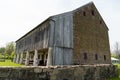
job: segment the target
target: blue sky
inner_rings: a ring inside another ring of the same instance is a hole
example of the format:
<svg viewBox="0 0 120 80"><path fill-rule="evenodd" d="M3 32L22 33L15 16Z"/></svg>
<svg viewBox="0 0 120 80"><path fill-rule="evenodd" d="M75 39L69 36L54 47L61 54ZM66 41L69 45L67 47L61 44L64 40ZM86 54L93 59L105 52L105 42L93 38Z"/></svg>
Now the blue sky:
<svg viewBox="0 0 120 80"><path fill-rule="evenodd" d="M26 33L32 29L40 23L47 18L52 15L58 14L69 11L73 10L83 5L89 3L87 2L93 1L97 8L103 18L109 29L109 35L111 48L113 48L114 43L117 41L119 42L120 40L120 35L119 37L120 32L120 28L119 24L120 18L120 0L0 0L0 47L5 45L7 43L11 41L15 41L25 34Z"/></svg>

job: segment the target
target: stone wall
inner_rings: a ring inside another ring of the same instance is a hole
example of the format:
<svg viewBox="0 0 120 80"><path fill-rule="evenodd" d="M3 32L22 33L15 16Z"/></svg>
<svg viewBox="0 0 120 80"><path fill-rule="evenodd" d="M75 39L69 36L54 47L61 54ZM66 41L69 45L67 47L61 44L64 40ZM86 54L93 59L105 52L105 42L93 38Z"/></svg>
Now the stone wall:
<svg viewBox="0 0 120 80"><path fill-rule="evenodd" d="M110 57L110 51L109 42L108 29L105 23L104 22L104 21L97 10L93 3L89 3L91 4L88 4L80 8L76 9L73 15L73 26L74 34L73 32L74 42L74 51L73 49L74 60L75 64L105 64L107 63L108 64L111 62ZM84 53L88 54L87 55L87 59L84 59ZM95 56L96 54L97 58L96 60Z"/></svg>
<svg viewBox="0 0 120 80"><path fill-rule="evenodd" d="M56 66L46 67L48 66L44 67L0 67L0 80L104 80L108 78L114 77L118 77L118 70L116 66L110 65L104 65L100 64L98 65L83 65L67 66Z"/></svg>

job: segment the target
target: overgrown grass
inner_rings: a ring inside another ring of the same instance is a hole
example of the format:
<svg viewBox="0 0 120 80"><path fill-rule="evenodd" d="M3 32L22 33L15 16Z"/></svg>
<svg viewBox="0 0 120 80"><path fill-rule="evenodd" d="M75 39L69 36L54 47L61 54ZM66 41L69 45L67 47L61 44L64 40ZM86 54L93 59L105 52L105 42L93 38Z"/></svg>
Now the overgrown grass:
<svg viewBox="0 0 120 80"><path fill-rule="evenodd" d="M5 62L0 62L0 66L12 66L17 67L24 66L19 64L14 63L10 60L5 60Z"/></svg>

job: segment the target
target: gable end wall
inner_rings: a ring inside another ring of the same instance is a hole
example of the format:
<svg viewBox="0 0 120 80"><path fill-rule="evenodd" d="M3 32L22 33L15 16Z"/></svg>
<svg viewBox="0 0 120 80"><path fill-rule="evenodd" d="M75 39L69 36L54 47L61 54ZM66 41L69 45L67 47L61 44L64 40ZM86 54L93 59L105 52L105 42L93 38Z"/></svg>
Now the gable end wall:
<svg viewBox="0 0 120 80"><path fill-rule="evenodd" d="M74 64L95 64L104 63L108 63L112 62L110 60L110 49L109 44L108 29L104 22L102 18L95 7L94 4L89 4L85 6L84 6L79 9L74 11L73 16L73 31L74 39L73 37L74 47L73 51L74 57ZM87 59L84 59L84 53L88 54L87 55ZM94 15L92 15L91 11L93 10L94 11ZM98 57L98 58L96 61L95 56L96 54ZM104 60L104 56L106 56L106 60ZM101 21L102 23L99 22ZM84 14L85 12L85 16Z"/></svg>

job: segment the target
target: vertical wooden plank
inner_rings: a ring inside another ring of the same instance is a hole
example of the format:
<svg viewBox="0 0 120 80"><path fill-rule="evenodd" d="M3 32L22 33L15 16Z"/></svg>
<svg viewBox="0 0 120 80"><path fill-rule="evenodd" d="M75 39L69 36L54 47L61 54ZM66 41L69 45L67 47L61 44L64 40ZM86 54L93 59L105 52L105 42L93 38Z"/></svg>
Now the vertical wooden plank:
<svg viewBox="0 0 120 80"><path fill-rule="evenodd" d="M36 49L36 31L34 29L34 49Z"/></svg>
<svg viewBox="0 0 120 80"><path fill-rule="evenodd" d="M63 34L64 38L64 47L73 48L73 28L72 24L73 26L72 17L71 13L68 13L64 15L64 36Z"/></svg>
<svg viewBox="0 0 120 80"><path fill-rule="evenodd" d="M63 26L64 28L63 23L63 17L62 16L58 16L56 21L55 24L56 22L55 27L55 44L54 45L56 46L63 47Z"/></svg>
<svg viewBox="0 0 120 80"><path fill-rule="evenodd" d="M38 52L39 51L35 50L34 55L34 59L33 66L38 66Z"/></svg>
<svg viewBox="0 0 120 80"><path fill-rule="evenodd" d="M17 57L17 53L15 53L14 56L13 62L16 63Z"/></svg>
<svg viewBox="0 0 120 80"><path fill-rule="evenodd" d="M45 33L46 31L46 35L45 38L46 36L45 41L45 48L47 48L47 38L48 34L47 27L48 29L48 24L46 24Z"/></svg>
<svg viewBox="0 0 120 80"><path fill-rule="evenodd" d="M64 52L63 50L64 54L63 53L64 56L64 65L72 65L73 63L73 49L68 48L64 48Z"/></svg>
<svg viewBox="0 0 120 80"><path fill-rule="evenodd" d="M52 56L53 60L52 58L53 64L54 65L71 65L73 60L72 61L73 57L73 50L68 48L54 47L53 50Z"/></svg>
<svg viewBox="0 0 120 80"><path fill-rule="evenodd" d="M44 36L44 29L42 29L41 32L42 33L41 36L41 48L43 48L43 44Z"/></svg>
<svg viewBox="0 0 120 80"><path fill-rule="evenodd" d="M49 24L46 29L46 48L48 48L48 44L49 36Z"/></svg>
<svg viewBox="0 0 120 80"><path fill-rule="evenodd" d="M15 53L19 53L18 52L19 46L18 48L19 43L17 42L16 41L16 46Z"/></svg>
<svg viewBox="0 0 120 80"><path fill-rule="evenodd" d="M20 54L18 52L17 55L16 63L19 63Z"/></svg>
<svg viewBox="0 0 120 80"><path fill-rule="evenodd" d="M50 25L46 24L45 33L46 31L46 35L45 38L46 36L45 41L45 48L49 47L48 46L48 42L49 30L49 26Z"/></svg>
<svg viewBox="0 0 120 80"><path fill-rule="evenodd" d="M35 31L33 31L33 50L35 50Z"/></svg>
<svg viewBox="0 0 120 80"><path fill-rule="evenodd" d="M54 44L54 40L55 30L54 32L55 26L55 21L53 21L51 20L49 24L50 24L49 31L49 38L48 42L49 44L47 45L52 47Z"/></svg>
<svg viewBox="0 0 120 80"><path fill-rule="evenodd" d="M29 44L30 48L30 51L32 51L32 34L31 36L32 32L31 31L29 38L30 36L30 46Z"/></svg>
<svg viewBox="0 0 120 80"><path fill-rule="evenodd" d="M31 34L31 49L33 52L33 31Z"/></svg>
<svg viewBox="0 0 120 80"><path fill-rule="evenodd" d="M46 25L45 24L44 28L45 26L44 31L43 43L43 48L46 48L46 36L47 34L46 29Z"/></svg>
<svg viewBox="0 0 120 80"><path fill-rule="evenodd" d="M38 28L38 38L39 40L37 44L38 44L38 48L40 49L40 44L39 46L40 40L40 28Z"/></svg>
<svg viewBox="0 0 120 80"><path fill-rule="evenodd" d="M53 64L53 48L51 47L49 47L48 52L47 65L48 66L52 66Z"/></svg>
<svg viewBox="0 0 120 80"><path fill-rule="evenodd" d="M63 34L64 38L64 47L70 47L70 37L69 39L70 35L70 27L69 26L70 24L68 16L66 15L64 19L64 36Z"/></svg>
<svg viewBox="0 0 120 80"><path fill-rule="evenodd" d="M39 41L39 29L37 27L36 36L36 49L39 49L39 43L38 45Z"/></svg>
<svg viewBox="0 0 120 80"><path fill-rule="evenodd" d="M27 42L26 38L24 38L25 40L25 51L27 48Z"/></svg>
<svg viewBox="0 0 120 80"><path fill-rule="evenodd" d="M58 47L54 47L53 54L53 65L63 65L63 49Z"/></svg>
<svg viewBox="0 0 120 80"><path fill-rule="evenodd" d="M41 43L42 45L42 29L40 27L39 32L39 48L41 49L42 48Z"/></svg>
<svg viewBox="0 0 120 80"><path fill-rule="evenodd" d="M26 56L25 65L28 66L29 64L29 56L30 56L28 51L27 50Z"/></svg>
<svg viewBox="0 0 120 80"><path fill-rule="evenodd" d="M23 62L23 51L20 55L20 64L24 63Z"/></svg>

